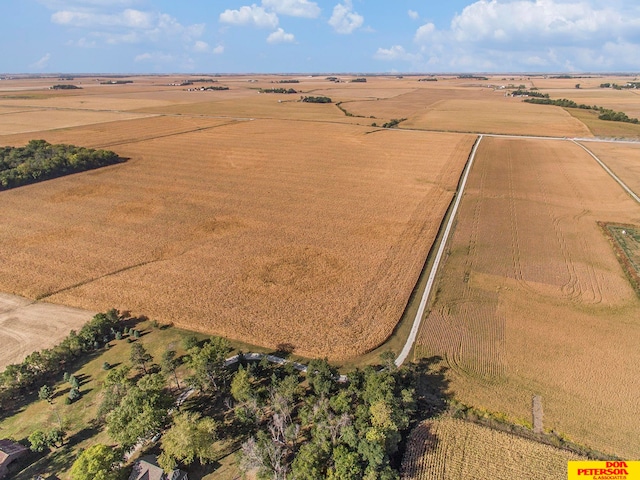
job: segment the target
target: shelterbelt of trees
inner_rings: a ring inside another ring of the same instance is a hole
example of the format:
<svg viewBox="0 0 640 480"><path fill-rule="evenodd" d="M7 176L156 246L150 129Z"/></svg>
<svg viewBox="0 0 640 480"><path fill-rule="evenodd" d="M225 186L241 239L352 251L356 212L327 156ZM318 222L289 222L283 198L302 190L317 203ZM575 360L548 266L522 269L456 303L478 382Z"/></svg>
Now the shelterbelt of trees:
<svg viewBox="0 0 640 480"><path fill-rule="evenodd" d="M87 409L88 393L97 388L91 401L99 401L99 407L90 424L95 431L104 430L117 446L95 445L81 452L70 471L72 480L94 479L117 480L128 477L132 465L124 466L124 454L140 441L144 441L161 432L159 463L165 471L212 463L237 450L240 471L254 473L259 480L345 479L398 480L403 438L406 436L418 413L416 388L419 375L418 366L395 368L393 352L383 354L378 365L350 372L347 382L337 382L337 371L324 360L310 360L305 376L292 363L272 364L264 357L258 364L238 354L239 364L226 365L232 349L228 341L220 336L200 340L193 334L182 335L182 349L174 339L167 343L161 359L155 360L148 348L156 353L164 349L157 344L170 326L152 322L140 333L144 321L113 309L97 315L77 332L72 332L56 347L33 353L20 364L10 365L0 376L0 419L17 415L31 402L46 401L64 414L57 392L68 392L65 404L77 404L76 409ZM70 453L73 446L70 440L84 424L60 423L49 431L38 427L27 439L33 451L44 454L61 449ZM108 372L100 383L88 374L89 387L77 381L78 367L92 360ZM101 355L113 348L119 350L120 363L113 365L102 361ZM87 463L100 467L87 476ZM184 392L189 392L189 401L184 401ZM129 350L129 362L122 352Z"/></svg>
<svg viewBox="0 0 640 480"><path fill-rule="evenodd" d="M559 106L565 108L575 108L589 110L593 110L599 113L598 117L600 120L624 122L629 123L638 124L639 120L636 118L630 118L623 112L618 112L595 105L577 104L575 101L566 99L550 99L545 97L543 98L528 98L523 101L528 103L548 105Z"/></svg>
<svg viewBox="0 0 640 480"><path fill-rule="evenodd" d="M53 145L43 140L31 140L25 147L0 147L0 190L7 189L79 172L114 164L124 160L112 151L91 149L64 144Z"/></svg>

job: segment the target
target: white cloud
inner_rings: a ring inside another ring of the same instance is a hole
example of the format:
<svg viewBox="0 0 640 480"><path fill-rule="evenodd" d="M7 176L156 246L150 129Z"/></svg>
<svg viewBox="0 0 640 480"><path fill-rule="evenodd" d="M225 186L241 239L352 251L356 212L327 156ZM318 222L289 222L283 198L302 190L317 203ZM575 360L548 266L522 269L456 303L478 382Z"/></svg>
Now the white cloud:
<svg viewBox="0 0 640 480"><path fill-rule="evenodd" d="M194 43L193 48L194 51L200 53L205 53L209 52L210 48L208 43L200 40L199 40Z"/></svg>
<svg viewBox="0 0 640 480"><path fill-rule="evenodd" d="M272 44L281 43L289 43L294 42L295 38L293 34L287 33L281 28L278 28L276 31L271 33L267 38L267 42Z"/></svg>
<svg viewBox="0 0 640 480"><path fill-rule="evenodd" d="M153 52L149 53L146 53L138 55L134 58L134 62L142 62L165 63L170 63L174 62L175 58L173 55L161 52Z"/></svg>
<svg viewBox="0 0 640 480"><path fill-rule="evenodd" d="M224 46L220 45L217 45L212 51L213 54L219 55L224 53Z"/></svg>
<svg viewBox="0 0 640 480"><path fill-rule="evenodd" d="M337 33L344 34L350 34L364 24L364 17L353 11L353 7L352 0L345 0L343 4L338 4L334 7L332 15L328 23L332 26Z"/></svg>
<svg viewBox="0 0 640 480"><path fill-rule="evenodd" d="M51 58L51 53L47 53L37 61L31 64L30 68L38 70L42 70L46 68Z"/></svg>
<svg viewBox="0 0 640 480"><path fill-rule="evenodd" d="M415 62L421 59L421 56L418 54L413 54L405 51L404 47L399 45L395 45L388 49L379 48L375 54L374 53L374 58L379 60L392 61L398 60Z"/></svg>
<svg viewBox="0 0 640 480"><path fill-rule="evenodd" d="M577 71L636 70L640 56L640 8L632 2L617 2L601 0L479 0L464 8L460 13L454 16L448 29L438 29L431 23L420 26L415 33L414 39L424 59L423 67L443 71Z"/></svg>
<svg viewBox="0 0 640 480"><path fill-rule="evenodd" d="M75 41L71 40L67 42L66 43L67 46L73 46L81 48L93 48L97 45L95 41L93 40L89 40L85 37L83 37Z"/></svg>
<svg viewBox="0 0 640 480"><path fill-rule="evenodd" d="M97 38L103 38L108 44L131 43L136 43L146 40L156 42L165 40L172 37L181 36L186 41L190 41L202 35L205 28L204 24L196 24L188 26L181 25L172 15L161 13L145 12L131 9L127 9L121 12L111 14L66 10L55 12L51 17L52 22L63 26L88 29L92 31L91 35Z"/></svg>
<svg viewBox="0 0 640 480"><path fill-rule="evenodd" d="M219 15L219 22L226 23L233 25L251 25L263 28L275 28L278 26L279 20L276 14L271 12L268 12L262 7L253 4L250 6L243 6L238 10L232 10L228 9Z"/></svg>
<svg viewBox="0 0 640 480"><path fill-rule="evenodd" d="M476 42L480 41L532 43L539 45L542 43L560 45L592 44L600 39L613 35L624 35L636 31L640 26L640 19L626 17L620 12L607 7L595 8L590 3L583 0L564 2L556 0L519 0L507 3L491 0L480 0L464 8L462 12L454 17L451 24L451 30L458 41Z"/></svg>
<svg viewBox="0 0 640 480"><path fill-rule="evenodd" d="M56 12L51 16L51 20L55 23L60 25L87 28L104 27L124 27L141 29L150 28L154 25L154 15L150 13L132 9L127 9L122 12L115 14L104 14L65 10Z"/></svg>
<svg viewBox="0 0 640 480"><path fill-rule="evenodd" d="M419 18L419 14L417 11L409 10L408 9L408 13L407 11L409 17L414 20L418 20Z"/></svg>
<svg viewBox="0 0 640 480"><path fill-rule="evenodd" d="M279 14L297 17L312 18L316 18L320 15L321 11L316 2L311 2L307 0L262 0L262 5L270 9Z"/></svg>
<svg viewBox="0 0 640 480"><path fill-rule="evenodd" d="M434 23L428 23L418 28L415 35L414 40L419 43L423 43L431 39L436 29Z"/></svg>

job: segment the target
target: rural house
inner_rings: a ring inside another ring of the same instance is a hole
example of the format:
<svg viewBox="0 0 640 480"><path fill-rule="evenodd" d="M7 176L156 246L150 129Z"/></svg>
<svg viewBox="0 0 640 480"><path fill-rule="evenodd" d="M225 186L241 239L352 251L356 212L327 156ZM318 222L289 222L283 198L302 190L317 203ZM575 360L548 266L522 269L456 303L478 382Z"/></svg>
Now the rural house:
<svg viewBox="0 0 640 480"><path fill-rule="evenodd" d="M2 439L0 442L0 479L4 477L8 472L8 465L18 458L26 454L29 450L28 448L20 444L7 439Z"/></svg>
<svg viewBox="0 0 640 480"><path fill-rule="evenodd" d="M157 463L156 457L152 455L148 455L143 457L135 463L133 470L128 480L188 480L188 476L187 473L178 469L174 470L169 474L165 473L161 467Z"/></svg>

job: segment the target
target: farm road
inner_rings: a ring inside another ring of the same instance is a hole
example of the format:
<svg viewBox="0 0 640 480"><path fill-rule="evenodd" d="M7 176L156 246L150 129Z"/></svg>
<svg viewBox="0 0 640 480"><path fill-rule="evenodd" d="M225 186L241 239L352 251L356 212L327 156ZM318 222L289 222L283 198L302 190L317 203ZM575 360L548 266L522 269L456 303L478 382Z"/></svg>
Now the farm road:
<svg viewBox="0 0 640 480"><path fill-rule="evenodd" d="M578 142L584 141L606 143L640 144L638 141L629 141L610 139L585 139L561 137L550 137L515 135L487 134L480 134L476 143L473 148L467 165L464 170L450 215L434 261L429 272L429 276L421 298L418 310L415 316L409 336L401 352L394 362L398 366L402 365L406 360L414 345L426 308L427 302L433 287L438 268L448 241L460 201L463 195L469 173L474 160L477 149L483 137L507 138L516 139L553 140L569 141L579 146L587 152L636 202L640 203L640 197L629 188L607 165L585 146Z"/></svg>
<svg viewBox="0 0 640 480"><path fill-rule="evenodd" d="M420 325L425 312L427 302L434 284L436 274L447 244L459 205L461 201L470 171L475 158L477 149L484 135L480 135L473 148L463 174L458 188L455 195L455 199L444 233L442 237L423 293L421 299L409 336L401 352L394 362L398 366L402 365L408 356L415 342Z"/></svg>

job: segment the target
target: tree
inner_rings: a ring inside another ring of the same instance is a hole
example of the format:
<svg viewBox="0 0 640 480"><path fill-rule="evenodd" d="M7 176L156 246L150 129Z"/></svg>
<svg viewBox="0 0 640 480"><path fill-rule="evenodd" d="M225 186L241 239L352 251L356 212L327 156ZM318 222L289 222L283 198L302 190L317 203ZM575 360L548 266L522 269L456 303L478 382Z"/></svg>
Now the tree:
<svg viewBox="0 0 640 480"><path fill-rule="evenodd" d="M71 468L70 475L72 480L117 480L118 476L118 464L121 458L118 452L111 447L102 444L98 444L90 447L82 452L76 460Z"/></svg>
<svg viewBox="0 0 640 480"><path fill-rule="evenodd" d="M188 377L187 382L192 386L203 392L208 391L214 391L218 390L220 381L225 380L228 373L224 364L227 356L231 349L227 340L221 337L213 337L201 347L194 347L188 351L188 365L193 371L192 375Z"/></svg>
<svg viewBox="0 0 640 480"><path fill-rule="evenodd" d="M231 384L231 394L236 401L241 402L246 402L252 397L252 389L251 376L247 370L240 366L233 378Z"/></svg>
<svg viewBox="0 0 640 480"><path fill-rule="evenodd" d="M327 461L327 454L325 450L314 443L310 442L302 445L298 451L292 464L292 477L298 480L314 480L326 477L325 473Z"/></svg>
<svg viewBox="0 0 640 480"><path fill-rule="evenodd" d="M39 400L44 400L50 403L52 402L53 392L53 390L47 385L43 385L39 390L38 395Z"/></svg>
<svg viewBox="0 0 640 480"><path fill-rule="evenodd" d="M28 436L28 440L30 444L30 449L35 452L42 452L46 450L49 446L46 432L42 430L36 430Z"/></svg>
<svg viewBox="0 0 640 480"><path fill-rule="evenodd" d="M76 375L70 375L68 381L73 388L79 388L80 384L79 380L74 376Z"/></svg>
<svg viewBox="0 0 640 480"><path fill-rule="evenodd" d="M333 480L356 480L362 478L362 469L360 465L358 453L352 452L344 446L340 445L333 450L332 457L334 466L328 470L328 479Z"/></svg>
<svg viewBox="0 0 640 480"><path fill-rule="evenodd" d="M142 378L137 385L130 387L126 394L121 400L118 406L106 415L106 424L110 436L124 447L128 448L136 444L139 439L147 438L161 429L167 419L167 412L172 403L171 399L158 385L163 383L160 375L154 374Z"/></svg>
<svg viewBox="0 0 640 480"><path fill-rule="evenodd" d="M78 388L72 387L68 394L68 399L70 400L69 404L77 400L81 397L81 394Z"/></svg>
<svg viewBox="0 0 640 480"><path fill-rule="evenodd" d="M214 447L214 442L217 438L217 423L211 418L202 416L196 412L184 412L174 416L174 425L162 436L162 454L160 460L160 464L166 472L175 468L176 460L188 466L197 458L200 463L204 464L217 458L217 451Z"/></svg>
<svg viewBox="0 0 640 480"><path fill-rule="evenodd" d="M331 367L326 359L322 360L313 360L308 364L307 373L307 378L309 383L312 387L315 394L319 396L328 396L333 389L335 383L336 371Z"/></svg>
<svg viewBox="0 0 640 480"><path fill-rule="evenodd" d="M180 386L179 381L177 375L177 369L180 365L180 360L176 356L176 350L168 350L163 353L161 364L161 368L164 373L168 375L171 374L173 375L176 383L176 386L179 390Z"/></svg>
<svg viewBox="0 0 640 480"><path fill-rule="evenodd" d="M60 447L64 445L64 440L66 433L62 428L54 427L46 433L47 441L50 447Z"/></svg>
<svg viewBox="0 0 640 480"><path fill-rule="evenodd" d="M27 437L30 444L30 449L35 452L42 452L50 448L63 446L65 434L63 429L55 427L48 431L38 430L33 432Z"/></svg>
<svg viewBox="0 0 640 480"><path fill-rule="evenodd" d="M148 373L147 368L147 364L151 362L153 358L147 351L141 343L137 342L132 344L130 355L130 361L141 370L143 371L145 375Z"/></svg>

